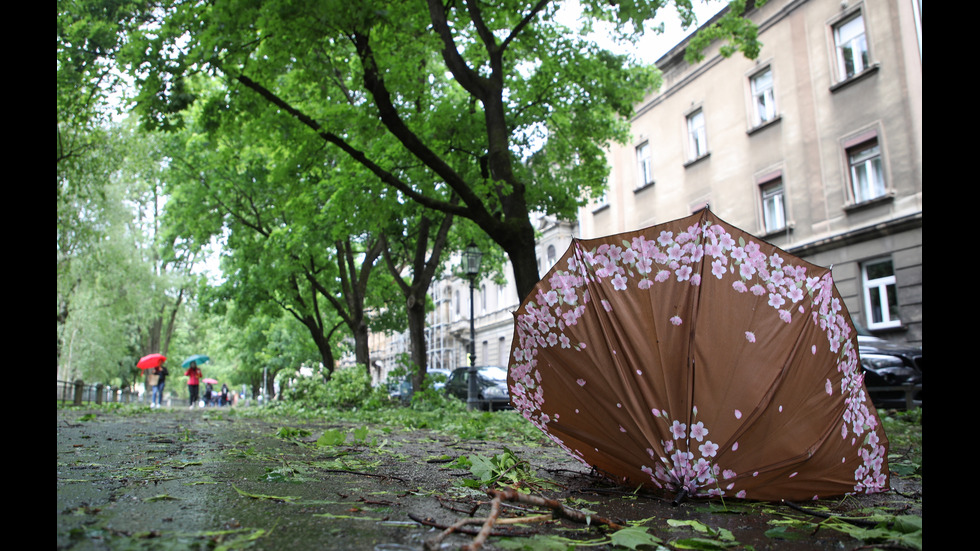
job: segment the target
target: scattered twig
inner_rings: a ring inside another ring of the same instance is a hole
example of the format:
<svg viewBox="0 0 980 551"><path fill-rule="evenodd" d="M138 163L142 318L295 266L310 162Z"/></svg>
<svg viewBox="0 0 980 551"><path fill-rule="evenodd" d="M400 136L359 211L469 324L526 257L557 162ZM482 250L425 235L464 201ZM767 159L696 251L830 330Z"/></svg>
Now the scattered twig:
<svg viewBox="0 0 980 551"><path fill-rule="evenodd" d="M556 518L566 518L577 522L589 524L597 522L615 530L623 528L624 526L610 519L601 516L591 515L582 512L565 506L556 500L521 493L511 488L505 488L501 490L491 490L487 493L495 498L499 497L502 500L511 501L548 508Z"/></svg>
<svg viewBox="0 0 980 551"><path fill-rule="evenodd" d="M338 469L319 469L324 472L337 473L343 473L362 476L380 478L388 480L391 479L397 480L401 482L406 482L406 479L388 474L379 474L357 471Z"/></svg>
<svg viewBox="0 0 980 551"><path fill-rule="evenodd" d="M856 526L867 527L874 527L881 523L878 521L867 520L859 518L849 517L816 511L806 509L795 503L789 501L783 500L783 503L793 509L806 514L820 518L827 519L832 519L842 521Z"/></svg>
<svg viewBox="0 0 980 551"><path fill-rule="evenodd" d="M530 517L518 517L499 519L494 526L500 526L545 521L554 518L549 514ZM430 518L422 518L412 513L408 513L408 517L415 522L421 525L431 527L440 530L447 530L451 526L445 524L439 523ZM521 530L509 527L504 531L494 531L489 535L493 536L520 537L525 537L535 535L536 531ZM465 527L469 524L479 524L485 521L481 518L474 518L462 523L456 523L457 527L454 532L462 534L474 536L478 534L479 530Z"/></svg>
<svg viewBox="0 0 980 551"><path fill-rule="evenodd" d="M500 509L501 498L498 494L491 502L491 510L482 527L472 543L462 548L465 551L478 551L489 536L493 526L498 520Z"/></svg>
<svg viewBox="0 0 980 551"><path fill-rule="evenodd" d="M511 533L501 534L493 533L493 526L539 522L562 518L585 524L597 524L606 526L614 530L625 528L622 524L607 518L582 512L565 506L557 500L522 493L512 488L505 487L501 489L490 489L486 492L492 497L490 514L484 518L473 518L472 515L475 510L469 513L470 517L461 519L449 526L441 525L429 519L423 519L411 514L408 515L412 520L421 524L441 529L443 531L425 542L426 549L438 549L442 541L452 533L475 535L474 540L468 545L462 548L468 551L477 551L481 549L487 538L493 535L524 535ZM540 514L527 517L499 518L502 507L506 506L505 502L513 502L548 509L551 514ZM483 524L479 530L467 529L466 525Z"/></svg>

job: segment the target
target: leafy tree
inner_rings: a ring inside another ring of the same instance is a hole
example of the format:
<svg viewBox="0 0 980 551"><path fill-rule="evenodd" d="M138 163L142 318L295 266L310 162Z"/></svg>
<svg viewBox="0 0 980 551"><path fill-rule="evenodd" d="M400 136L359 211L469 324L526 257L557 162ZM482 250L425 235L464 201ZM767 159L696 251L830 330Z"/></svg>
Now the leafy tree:
<svg viewBox="0 0 980 551"><path fill-rule="evenodd" d="M229 254L225 267L232 276L224 287L243 305L271 302L286 310L305 326L320 351L328 378L335 364L332 346L341 322L354 339L356 362L369 366L368 329L379 321L370 317L372 299L368 285L376 261L380 258L383 239L369 225L352 226L350 205L358 203L352 188L358 174L340 166L319 162L322 144L292 140L294 121L266 117L258 110L254 117L210 110L214 103L206 103L196 112L181 135L187 147L176 159L185 177L171 190L174 195L172 214L183 232L199 242L227 230L226 250ZM256 136L278 135L279 143L265 143ZM211 88L210 93L221 95L223 90Z"/></svg>
<svg viewBox="0 0 980 551"><path fill-rule="evenodd" d="M472 220L506 252L512 263L518 291L523 297L538 280L531 210L571 218L582 201L601 192L608 172L603 149L609 141L626 139L632 106L659 82L656 70L599 48L579 29L569 29L554 21L559 2L546 0L458 1L426 0L426 11L417 3L380 0L353 2L344 0L260 2L252 0L232 0L214 3L163 1L159 24L134 30L126 58L140 87L139 104L146 123L165 128L181 125L180 112L195 100L185 79L202 70L223 76L235 90L222 109L242 109L240 90L249 90L303 124L318 138L361 164L388 187L430 209ZM591 1L583 2L590 17L614 21L622 33L638 30L665 4L665 0ZM430 176L413 180L388 153L397 148L409 153ZM755 40L749 26L728 26L736 43ZM675 0L682 13L690 12L690 0Z"/></svg>
<svg viewBox="0 0 980 551"><path fill-rule="evenodd" d="M146 136L131 125L119 123L105 128L103 147L114 155L111 172L101 174L97 194L65 193L59 201L58 250L59 344L59 376L72 379L79 377L127 386L144 374L135 367L139 357L153 351L166 354L181 305L196 284L190 273L195 253L176 241L163 239L164 230L160 223L160 210L163 200L159 192L168 170L161 153L166 146L164 136ZM65 172L66 189L95 173Z"/></svg>
<svg viewBox="0 0 980 551"><path fill-rule="evenodd" d="M141 375L134 365L141 354L166 350L180 304L185 298L187 249L157 240L161 235L155 210L163 201L156 193L167 167L160 164L162 141L138 133L132 125L115 120L125 104L123 79L114 62L124 40L124 28L143 24L150 19L140 3L105 0L58 1L57 82L58 340L59 377L81 377L126 385Z"/></svg>
<svg viewBox="0 0 980 551"><path fill-rule="evenodd" d="M421 210L415 219L410 220L412 226L398 229L389 229L385 236L383 252L385 263L394 281L404 296L409 330L411 362L415 369L412 374L413 390L420 390L427 367L427 357L425 329L428 290L439 271L442 263L442 252L446 246L453 219L452 215L443 215L439 221L432 211Z"/></svg>

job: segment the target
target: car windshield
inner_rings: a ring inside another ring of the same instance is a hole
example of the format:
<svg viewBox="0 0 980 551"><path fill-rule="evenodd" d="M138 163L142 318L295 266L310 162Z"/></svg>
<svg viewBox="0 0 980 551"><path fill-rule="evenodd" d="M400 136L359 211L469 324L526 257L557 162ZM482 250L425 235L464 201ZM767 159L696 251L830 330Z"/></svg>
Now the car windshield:
<svg viewBox="0 0 980 551"><path fill-rule="evenodd" d="M479 371L481 375L492 380L499 381L506 381L507 377L507 372L504 368L495 366L479 367Z"/></svg>

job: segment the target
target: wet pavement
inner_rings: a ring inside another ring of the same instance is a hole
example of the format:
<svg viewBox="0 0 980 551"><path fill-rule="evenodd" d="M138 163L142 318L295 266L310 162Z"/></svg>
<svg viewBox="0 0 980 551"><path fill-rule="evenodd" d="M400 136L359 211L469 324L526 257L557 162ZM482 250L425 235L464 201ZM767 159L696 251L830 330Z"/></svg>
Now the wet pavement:
<svg viewBox="0 0 980 551"><path fill-rule="evenodd" d="M88 550L117 549L258 549L382 551L425 549L445 527L468 516L484 517L489 511L489 496L462 483L472 473L449 462L457 457L477 454L490 457L508 450L532 464L539 492L580 510L644 527L641 535L672 550L694 537L722 548L763 550L858 549L867 543L837 530L816 527L817 519L780 504L728 505L691 501L674 508L668 501L605 486L555 446L461 440L450 434L302 421L285 423L238 415L227 409L126 409L115 412L58 409L57 549ZM611 540L609 531L563 519L498 528L483 547L487 549L657 549L653 546ZM823 504L836 514L875 509L921 515L921 488L905 487L900 493L855 497ZM455 550L473 541L473 534L453 534L434 547ZM537 515L543 512L524 505L507 504L503 516Z"/></svg>

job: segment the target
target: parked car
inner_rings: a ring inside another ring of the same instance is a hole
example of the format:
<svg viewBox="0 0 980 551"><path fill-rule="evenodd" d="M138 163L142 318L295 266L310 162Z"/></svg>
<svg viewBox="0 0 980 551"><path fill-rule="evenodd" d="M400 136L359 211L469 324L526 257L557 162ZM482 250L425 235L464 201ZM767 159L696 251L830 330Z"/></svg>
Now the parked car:
<svg viewBox="0 0 980 551"><path fill-rule="evenodd" d="M920 385L919 389L912 394L912 406L921 406L922 394L921 388L922 380L922 347L895 343L874 336L861 326L856 326L858 334L859 353L862 366L865 372L865 385L875 406L880 407L902 409L907 407L905 390L876 390L876 388L912 385Z"/></svg>
<svg viewBox="0 0 980 551"><path fill-rule="evenodd" d="M404 405L406 405L410 402L412 393L412 385L410 380L404 380L399 382L393 382L389 381L388 385L388 392L391 399L399 402Z"/></svg>
<svg viewBox="0 0 980 551"><path fill-rule="evenodd" d="M412 385L410 377L400 381L395 381L389 380L387 385L389 396L392 400L398 401L406 405L411 402L412 390ZM427 370L426 375L432 381L433 389L438 391L443 388L451 373L450 370L444 369L436 368Z"/></svg>
<svg viewBox="0 0 980 551"><path fill-rule="evenodd" d="M445 385L451 375L451 371L447 369L435 368L433 369L427 369L426 375L433 381L433 389L437 390L441 390Z"/></svg>
<svg viewBox="0 0 980 551"><path fill-rule="evenodd" d="M507 383L507 369L499 366L477 366L478 409L492 411L511 408ZM454 396L464 401L468 401L468 383L469 367L462 367L454 369L444 387L445 391L448 395Z"/></svg>

